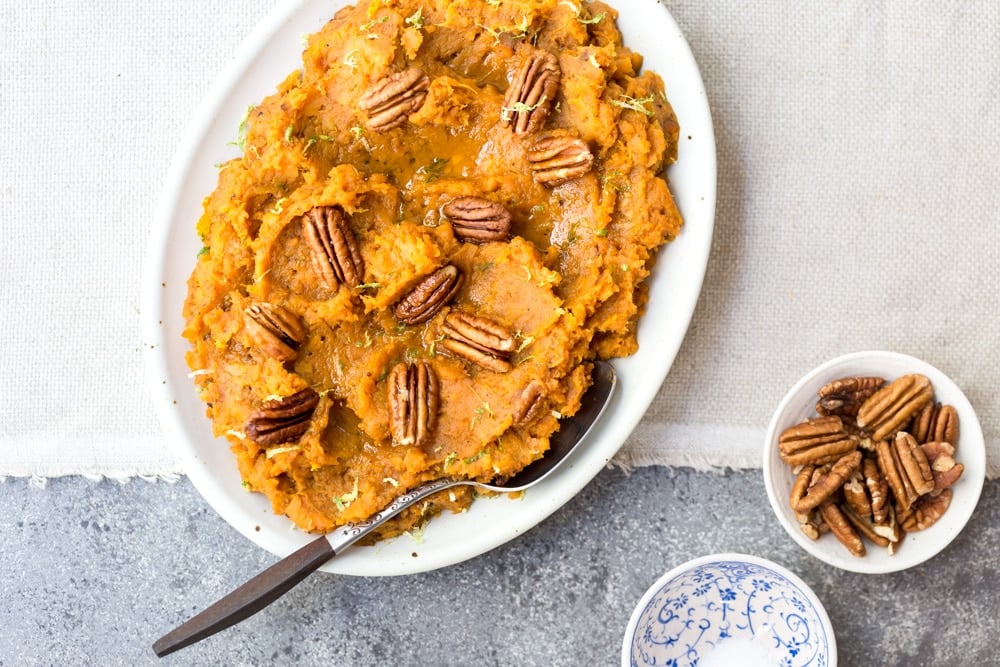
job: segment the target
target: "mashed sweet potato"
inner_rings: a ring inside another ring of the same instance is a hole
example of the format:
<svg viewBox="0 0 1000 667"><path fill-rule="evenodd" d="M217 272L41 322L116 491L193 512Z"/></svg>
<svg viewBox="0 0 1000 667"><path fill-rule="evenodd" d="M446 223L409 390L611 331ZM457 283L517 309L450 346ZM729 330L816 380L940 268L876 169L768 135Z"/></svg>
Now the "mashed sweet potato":
<svg viewBox="0 0 1000 667"><path fill-rule="evenodd" d="M191 349L187 359L217 435L228 438L245 484L304 530L320 532L367 517L416 484L446 476L500 481L544 454L560 419L574 414L589 383L590 360L632 354L637 348L635 328L646 298L645 281L658 248L679 233L681 222L662 171L675 159L678 127L658 75L640 71L641 57L622 46L614 9L597 2L578 4L564 0L378 0L340 11L307 41L301 69L290 74L271 95L250 109L241 133L242 156L224 164L197 227L205 247L191 276L184 312ZM398 518L380 537L409 529L444 508L460 512L472 499L471 491L449 491Z"/></svg>

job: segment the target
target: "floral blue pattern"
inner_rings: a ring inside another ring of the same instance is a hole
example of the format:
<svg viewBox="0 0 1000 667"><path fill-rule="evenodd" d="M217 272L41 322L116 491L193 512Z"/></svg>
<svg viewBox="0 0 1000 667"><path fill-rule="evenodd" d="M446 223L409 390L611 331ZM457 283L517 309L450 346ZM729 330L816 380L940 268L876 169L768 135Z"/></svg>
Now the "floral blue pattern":
<svg viewBox="0 0 1000 667"><path fill-rule="evenodd" d="M673 577L657 590L639 614L630 649L632 666L698 667L722 640L732 638L751 641L767 649L781 667L830 667L832 636L828 636L820 612L815 608L806 592L782 573L761 564L727 560L704 563Z"/></svg>

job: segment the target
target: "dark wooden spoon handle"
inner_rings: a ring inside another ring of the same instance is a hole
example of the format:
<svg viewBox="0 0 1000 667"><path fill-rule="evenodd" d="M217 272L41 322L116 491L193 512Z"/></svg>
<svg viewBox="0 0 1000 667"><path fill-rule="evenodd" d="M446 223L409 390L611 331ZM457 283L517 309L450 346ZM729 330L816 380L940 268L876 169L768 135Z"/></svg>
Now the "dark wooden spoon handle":
<svg viewBox="0 0 1000 667"><path fill-rule="evenodd" d="M161 657L208 637L245 619L266 607L336 555L325 536L316 539L285 558L279 561L178 627L157 640L153 645L154 654Z"/></svg>
<svg viewBox="0 0 1000 667"><path fill-rule="evenodd" d="M426 497L457 485L469 484L496 491L522 490L540 481L558 467L584 438L609 404L616 386L615 370L608 362L596 361L593 387L586 392L576 415L567 420L552 439L549 453L501 486L484 484L466 479L440 479L425 483L396 498L391 504L364 522L347 524L326 536L320 537L275 564L154 643L153 650L160 657L197 642L239 622L258 612L303 580L308 575L388 520Z"/></svg>

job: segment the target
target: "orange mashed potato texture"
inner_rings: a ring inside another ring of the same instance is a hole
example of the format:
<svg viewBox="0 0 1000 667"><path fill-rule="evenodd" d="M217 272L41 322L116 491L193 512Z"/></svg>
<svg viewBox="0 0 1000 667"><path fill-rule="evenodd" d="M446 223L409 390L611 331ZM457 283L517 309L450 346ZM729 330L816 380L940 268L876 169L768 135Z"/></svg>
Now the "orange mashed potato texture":
<svg viewBox="0 0 1000 667"><path fill-rule="evenodd" d="M574 414L590 381L591 360L632 354L637 348L635 329L646 298L645 283L657 249L679 233L681 222L662 170L676 158L677 124L658 75L640 69L642 58L622 45L614 9L597 2L578 4L564 0L377 0L342 10L306 42L301 69L290 74L273 94L250 109L240 132L242 156L224 164L197 227L205 245L190 280L184 311L189 363L217 435L228 438L247 489L267 495L275 510L304 530L319 532L368 517L414 486L443 476L502 481L544 454L560 420ZM514 343L501 351L489 346L479 357L503 359L506 370L487 367L449 345L446 322L455 312L485 319ZM487 241L464 238L446 205L462 196L497 205L509 214L509 227ZM458 288L425 322L402 322L395 308L428 276L450 265ZM563 179L545 179L531 154L543 136L571 140L593 159ZM411 529L443 509L462 511L474 498L466 486L403 513L379 534L384 538ZM360 101L389 76L415 70L427 79L381 95L400 102L401 116L390 128ZM396 384L395 368L427 368L435 385L421 394L413 383ZM319 210L342 222L326 245L306 228ZM330 266L351 258L359 273L331 279ZM398 410L413 414L423 433L409 438ZM529 394L538 399L527 420L518 405ZM547 78L527 70L530 63L548 63ZM283 410L293 397L305 395L308 405ZM261 436L274 423L289 430ZM518 132L518 117L535 126Z"/></svg>

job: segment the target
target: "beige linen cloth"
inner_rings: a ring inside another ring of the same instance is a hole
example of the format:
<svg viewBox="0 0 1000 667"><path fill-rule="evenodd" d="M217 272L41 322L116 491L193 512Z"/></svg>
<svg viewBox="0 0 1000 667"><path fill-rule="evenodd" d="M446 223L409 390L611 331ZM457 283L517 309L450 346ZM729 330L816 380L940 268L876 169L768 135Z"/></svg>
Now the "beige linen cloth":
<svg viewBox="0 0 1000 667"><path fill-rule="evenodd" d="M718 204L713 248L704 286L687 338L656 400L615 461L625 467L655 464L713 469L757 467L766 425L784 392L806 371L835 355L866 349L889 349L920 357L951 375L976 407L987 439L989 476L1000 475L1000 366L997 349L1000 339L1000 236L1000 5L992 1L932 2L666 0L699 61L713 111L719 157ZM95 0L55 3L9 0L0 5L4 37L0 44L0 170L4 173L0 273L0 476L43 479L68 474L120 478L175 478L182 472L158 425L145 389L140 332L140 278L152 214L170 159L201 98L246 35L275 5L275 0L188 0L166 3Z"/></svg>

